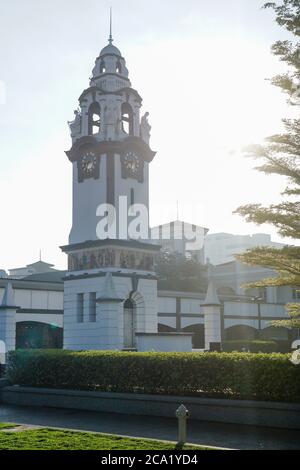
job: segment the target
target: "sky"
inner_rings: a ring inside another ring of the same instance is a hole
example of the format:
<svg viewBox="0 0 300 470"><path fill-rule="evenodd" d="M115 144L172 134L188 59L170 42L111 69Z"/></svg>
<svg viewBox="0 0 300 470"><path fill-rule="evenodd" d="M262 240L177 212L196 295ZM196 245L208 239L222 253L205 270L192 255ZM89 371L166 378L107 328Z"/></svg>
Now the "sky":
<svg viewBox="0 0 300 470"><path fill-rule="evenodd" d="M157 153L150 170L150 218L152 226L175 219L179 200L179 219L209 228L210 233L223 232L246 234L261 232L270 233L275 241L281 241L273 227L250 224L232 212L240 205L251 203L271 204L278 201L286 183L282 177L264 175L253 169L258 163L242 155L241 149L249 144L262 142L264 138L281 130L281 119L290 113L285 96L266 79L286 70L270 52L272 42L289 37L286 32L276 24L271 10L261 10L263 0L184 0L84 0L9 0L0 0L0 204L1 212L0 235L0 268L8 270L37 261L41 249L43 259L63 269L66 265L66 257L58 247L67 244L71 223L71 165L64 152L72 146L67 121L72 119L81 93L88 85L95 59L106 44L109 32L109 7L113 6L113 29L114 43L125 57L132 85L143 98L143 111L149 111L152 128L151 146Z"/></svg>

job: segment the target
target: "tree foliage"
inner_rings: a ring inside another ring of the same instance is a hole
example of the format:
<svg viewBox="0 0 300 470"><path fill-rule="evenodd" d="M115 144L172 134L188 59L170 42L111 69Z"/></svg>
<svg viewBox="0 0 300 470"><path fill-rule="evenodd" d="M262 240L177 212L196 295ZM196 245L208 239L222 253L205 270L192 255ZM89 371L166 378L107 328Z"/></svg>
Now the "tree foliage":
<svg viewBox="0 0 300 470"><path fill-rule="evenodd" d="M267 138L264 145L252 145L246 149L246 155L258 159L263 163L255 169L270 175L274 174L284 176L287 180L287 186L282 194L283 198L282 202L265 207L260 204L250 204L240 207L235 211L248 221L260 225L265 223L273 225L281 236L300 240L300 203L298 199L300 192L300 119L283 119L283 133L273 135ZM273 9L276 15L276 22L290 33L292 39L283 41L277 41L272 47L272 53L288 66L288 72L282 75L278 75L272 79L272 83L288 95L288 103L292 106L300 106L300 43L298 39L300 35L300 0L283 0L283 2L268 2L263 7ZM249 250L238 257L241 261L249 264L267 267L278 273L273 277L252 283L250 287L281 286L290 286L300 290L300 246L286 246L281 249L277 249L269 247L260 247ZM300 328L300 304L295 303L286 305L290 319L272 322L277 326L286 326Z"/></svg>
<svg viewBox="0 0 300 470"><path fill-rule="evenodd" d="M160 278L158 283L160 289L181 290L186 290L198 292L204 292L207 288L207 280L206 267L195 259L188 259L183 255L176 252L162 251L157 259L156 266L156 271Z"/></svg>

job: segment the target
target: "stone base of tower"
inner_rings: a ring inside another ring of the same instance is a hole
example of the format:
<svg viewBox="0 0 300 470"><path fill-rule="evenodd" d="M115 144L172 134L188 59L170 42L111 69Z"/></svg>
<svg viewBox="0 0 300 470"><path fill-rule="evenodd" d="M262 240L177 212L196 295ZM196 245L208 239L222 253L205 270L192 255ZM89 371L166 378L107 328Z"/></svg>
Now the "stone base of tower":
<svg viewBox="0 0 300 470"><path fill-rule="evenodd" d="M192 351L192 335L158 333L157 284L157 278L153 270L144 270L140 267L153 267L152 258L159 248L153 245L135 242L96 242L87 242L84 247L80 245L64 247L63 250L69 254L71 267L89 268L101 260L115 266L105 266L101 268L74 270L66 277L64 284L64 349L75 350L119 350L160 351ZM124 268L119 265L124 264L125 260L133 267Z"/></svg>
<svg viewBox="0 0 300 470"><path fill-rule="evenodd" d="M134 282L138 281L138 290L133 293L133 288L132 284L133 278L131 273L119 273L109 270L104 273L90 273L79 277L75 275L73 279L66 279L64 287L64 348L75 350L113 350L136 349L135 335L138 331L142 332L153 333L157 332L157 281L153 277L140 275L137 280L134 276ZM127 308L126 301L130 308Z"/></svg>

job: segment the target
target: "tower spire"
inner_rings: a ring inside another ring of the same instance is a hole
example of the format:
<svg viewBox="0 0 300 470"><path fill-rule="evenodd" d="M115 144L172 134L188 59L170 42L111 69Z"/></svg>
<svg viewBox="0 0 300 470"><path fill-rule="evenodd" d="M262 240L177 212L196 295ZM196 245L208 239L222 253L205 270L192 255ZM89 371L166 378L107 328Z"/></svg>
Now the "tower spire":
<svg viewBox="0 0 300 470"><path fill-rule="evenodd" d="M108 40L111 45L113 41L112 32L112 7L110 7L110 33L109 38Z"/></svg>

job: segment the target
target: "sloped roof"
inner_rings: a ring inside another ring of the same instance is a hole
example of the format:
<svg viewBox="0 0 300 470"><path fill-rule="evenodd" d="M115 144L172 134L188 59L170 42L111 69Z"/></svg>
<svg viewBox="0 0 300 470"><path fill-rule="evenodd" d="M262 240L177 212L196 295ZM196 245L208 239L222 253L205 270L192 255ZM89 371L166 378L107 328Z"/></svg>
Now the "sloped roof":
<svg viewBox="0 0 300 470"><path fill-rule="evenodd" d="M43 273L39 273L30 275L23 278L23 280L36 281L63 283L63 278L67 275L68 271L66 270L54 270L56 271L52 271Z"/></svg>

